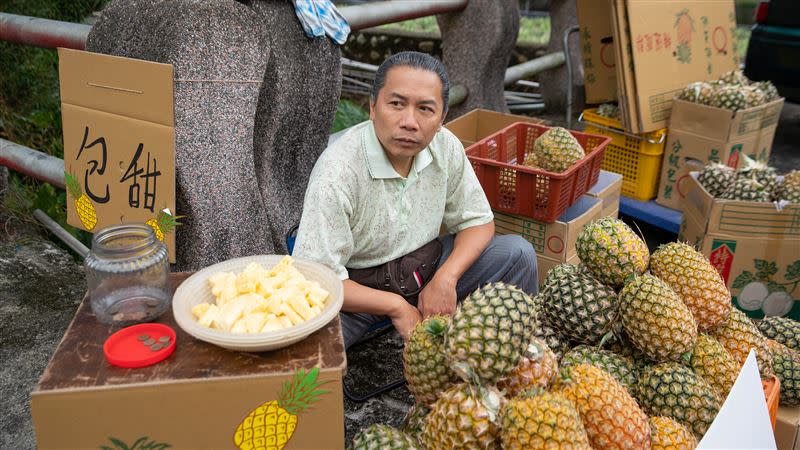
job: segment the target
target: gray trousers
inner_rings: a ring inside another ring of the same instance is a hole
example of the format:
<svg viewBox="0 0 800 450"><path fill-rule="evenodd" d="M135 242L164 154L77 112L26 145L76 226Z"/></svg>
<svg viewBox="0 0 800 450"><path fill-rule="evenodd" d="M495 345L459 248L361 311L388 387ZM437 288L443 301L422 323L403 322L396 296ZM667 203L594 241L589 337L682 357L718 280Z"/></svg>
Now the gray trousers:
<svg viewBox="0 0 800 450"><path fill-rule="evenodd" d="M538 278L537 263L535 251L530 243L520 236L516 235L503 235L494 237L487 247L475 262L462 276L456 285L457 299L459 303L471 293L484 284L500 281L517 286L525 292L531 295L538 294ZM364 313L341 312L339 316L341 321L343 334L346 348L357 342L372 325L387 319L387 316L380 316ZM439 266L445 261L452 251L454 242L454 235L447 235L440 238L443 245Z"/></svg>

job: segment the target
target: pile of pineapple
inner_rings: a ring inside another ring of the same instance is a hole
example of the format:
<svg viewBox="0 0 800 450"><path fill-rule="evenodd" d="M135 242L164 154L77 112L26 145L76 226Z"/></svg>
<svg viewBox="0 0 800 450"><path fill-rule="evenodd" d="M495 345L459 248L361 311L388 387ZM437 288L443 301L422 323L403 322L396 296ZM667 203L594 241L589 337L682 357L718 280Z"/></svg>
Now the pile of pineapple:
<svg viewBox="0 0 800 450"><path fill-rule="evenodd" d="M605 217L587 225L576 242L581 265L560 264L549 272L542 292L533 298L511 285L490 283L469 295L452 316L431 316L416 326L404 350L404 373L416 403L409 411L402 429L376 424L361 430L352 443L355 449L442 449L635 448L639 449L694 448L715 417L750 349L755 349L763 377L775 373L781 381L781 404L800 405L800 323L776 316L755 323L731 306L730 294L716 270L703 255L685 243L667 243L651 255L645 243L622 221Z"/></svg>
<svg viewBox="0 0 800 450"><path fill-rule="evenodd" d="M746 157L746 166L736 170L722 164L714 163L703 168L698 175L698 181L713 197L723 199L763 202L768 202L785 200L791 203L800 203L800 170L793 170L782 178L777 175L775 169Z"/></svg>
<svg viewBox="0 0 800 450"><path fill-rule="evenodd" d="M722 75L719 79L710 81L703 81L691 83L677 93L675 98L688 101L735 111L761 105L770 102L779 98L779 93L773 84L769 81L753 82L746 77L741 70L733 70Z"/></svg>
<svg viewBox="0 0 800 450"><path fill-rule="evenodd" d="M540 168L547 171L558 173L564 172L585 156L584 149L576 138L566 129L562 127L553 127L538 137L534 142L532 150L526 154L523 164L525 166L536 168Z"/></svg>

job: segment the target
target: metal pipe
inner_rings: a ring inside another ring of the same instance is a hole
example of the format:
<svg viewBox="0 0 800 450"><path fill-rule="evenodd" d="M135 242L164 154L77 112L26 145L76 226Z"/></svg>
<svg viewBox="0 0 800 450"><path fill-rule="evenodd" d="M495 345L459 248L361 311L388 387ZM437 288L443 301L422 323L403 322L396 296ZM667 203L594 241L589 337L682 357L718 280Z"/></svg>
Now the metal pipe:
<svg viewBox="0 0 800 450"><path fill-rule="evenodd" d="M528 77L546 70L558 67L565 63L565 56L564 52L554 52L518 65L512 66L507 69L505 74L504 85L510 85L522 79Z"/></svg>
<svg viewBox="0 0 800 450"><path fill-rule="evenodd" d="M534 104L512 105L508 105L509 110L518 111L540 111L545 109L544 103L532 103Z"/></svg>
<svg viewBox="0 0 800 450"><path fill-rule="evenodd" d="M37 220L71 249L84 258L88 255L89 249L41 210L35 208L33 215Z"/></svg>
<svg viewBox="0 0 800 450"><path fill-rule="evenodd" d="M89 25L40 18L6 13L0 13L0 40L46 48L64 47L73 49L84 50L86 40L91 29Z"/></svg>
<svg viewBox="0 0 800 450"><path fill-rule="evenodd" d="M46 182L63 189L65 187L64 172L64 161L61 159L0 138L0 164L21 173Z"/></svg>
<svg viewBox="0 0 800 450"><path fill-rule="evenodd" d="M563 44L563 50L566 56L567 74L567 88L566 121L567 129L571 129L572 117L573 86L573 70L571 60L569 56L569 37L571 33L579 32L579 27L576 25L569 28L564 32L562 46Z"/></svg>
<svg viewBox="0 0 800 450"><path fill-rule="evenodd" d="M469 0L431 0L421 1L399 0L389 0L339 8L339 12L347 19L350 27L353 31L385 24L438 14L462 11L466 6Z"/></svg>

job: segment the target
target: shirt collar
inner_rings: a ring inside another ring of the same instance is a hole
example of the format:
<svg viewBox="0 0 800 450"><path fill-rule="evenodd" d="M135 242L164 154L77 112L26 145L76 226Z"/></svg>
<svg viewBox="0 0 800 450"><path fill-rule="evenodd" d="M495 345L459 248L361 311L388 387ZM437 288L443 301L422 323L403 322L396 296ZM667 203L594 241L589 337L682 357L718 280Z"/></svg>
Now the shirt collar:
<svg viewBox="0 0 800 450"><path fill-rule="evenodd" d="M370 120L364 132L364 138L363 140L367 163L370 174L373 179L383 179L402 178L396 171L389 160L375 132L373 122ZM412 172L419 173L433 161L430 144L415 156L414 162L412 168Z"/></svg>

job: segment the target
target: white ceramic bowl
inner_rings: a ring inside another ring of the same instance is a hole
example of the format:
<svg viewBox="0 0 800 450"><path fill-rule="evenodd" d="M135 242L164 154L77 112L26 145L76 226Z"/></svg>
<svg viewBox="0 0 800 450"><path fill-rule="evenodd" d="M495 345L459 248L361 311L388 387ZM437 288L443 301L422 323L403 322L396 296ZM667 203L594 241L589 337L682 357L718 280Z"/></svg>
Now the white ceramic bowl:
<svg viewBox="0 0 800 450"><path fill-rule="evenodd" d="M256 334L236 334L199 325L191 312L192 307L203 302L214 303L215 299L207 280L216 272L241 272L251 263L256 262L268 270L278 263L286 255L258 255L233 259L218 263L198 271L183 282L177 289L173 298L173 315L178 325L186 332L195 338L227 349L252 352L275 350L298 342L329 323L340 311L343 301L343 290L341 282L332 270L320 264L306 260L294 258L294 265L307 279L316 281L330 294L321 313L307 321L286 329Z"/></svg>

